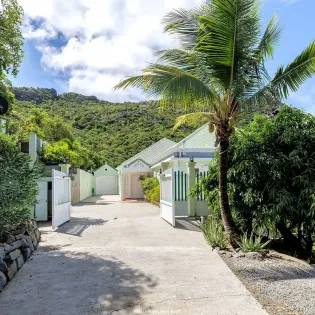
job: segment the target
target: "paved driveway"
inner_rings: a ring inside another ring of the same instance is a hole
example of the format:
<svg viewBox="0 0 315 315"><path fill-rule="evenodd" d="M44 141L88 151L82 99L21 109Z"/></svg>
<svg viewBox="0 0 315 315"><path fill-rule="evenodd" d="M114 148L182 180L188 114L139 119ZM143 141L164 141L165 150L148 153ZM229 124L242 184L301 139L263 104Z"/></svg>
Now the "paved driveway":
<svg viewBox="0 0 315 315"><path fill-rule="evenodd" d="M26 263L13 280L0 295L0 315L28 315L39 314L56 315L103 314L235 314L261 315L266 313L235 276L216 253L211 251L204 241L201 234L192 223L183 221L174 228L160 218L158 208L146 203L121 203L114 197L91 198L73 208L71 222L64 225L55 233L47 227L42 228L42 241L39 249L32 258Z"/></svg>

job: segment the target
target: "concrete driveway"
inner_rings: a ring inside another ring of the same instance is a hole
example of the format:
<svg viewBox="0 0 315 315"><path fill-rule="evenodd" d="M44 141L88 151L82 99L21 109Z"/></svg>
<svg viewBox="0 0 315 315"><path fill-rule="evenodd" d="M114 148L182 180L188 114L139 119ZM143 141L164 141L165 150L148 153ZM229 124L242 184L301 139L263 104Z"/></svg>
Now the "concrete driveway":
<svg viewBox="0 0 315 315"><path fill-rule="evenodd" d="M54 232L48 227L42 227L42 241L40 247L32 258L26 263L13 280L0 295L0 315L22 315L45 314L49 315L112 314L238 314L258 315L267 314L215 252L206 245L201 234L192 223L182 220L175 229L159 217L159 208L146 203L121 203L116 196L93 197L78 205L73 207L71 222L67 223Z"/></svg>

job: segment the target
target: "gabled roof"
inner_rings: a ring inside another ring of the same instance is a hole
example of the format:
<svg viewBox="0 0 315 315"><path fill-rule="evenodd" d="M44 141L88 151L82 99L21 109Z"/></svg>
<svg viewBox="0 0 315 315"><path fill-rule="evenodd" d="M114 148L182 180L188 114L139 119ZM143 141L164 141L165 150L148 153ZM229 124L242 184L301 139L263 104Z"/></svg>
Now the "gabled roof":
<svg viewBox="0 0 315 315"><path fill-rule="evenodd" d="M176 151L182 149L211 149L215 148L216 137L214 132L212 133L209 132L209 124L207 123L201 127L196 130L185 138L163 153L158 157L157 156L151 164L155 164L161 161L165 158L171 155Z"/></svg>
<svg viewBox="0 0 315 315"><path fill-rule="evenodd" d="M117 172L117 169L114 168L106 163L104 165L100 167L96 170L93 172L96 172L106 167L107 168L109 168L114 171Z"/></svg>
<svg viewBox="0 0 315 315"><path fill-rule="evenodd" d="M174 146L172 149L179 148L192 149L197 148L202 149L215 148L216 137L214 132L212 133L209 132L209 124L207 123L199 128L182 140L176 144Z"/></svg>
<svg viewBox="0 0 315 315"><path fill-rule="evenodd" d="M151 165L153 161L157 158L162 155L176 144L177 143L166 138L164 138L159 141L153 144L139 153L129 159L125 161L119 166L116 168L119 169L124 165L128 165L134 161L138 159L142 160L143 161L149 165Z"/></svg>

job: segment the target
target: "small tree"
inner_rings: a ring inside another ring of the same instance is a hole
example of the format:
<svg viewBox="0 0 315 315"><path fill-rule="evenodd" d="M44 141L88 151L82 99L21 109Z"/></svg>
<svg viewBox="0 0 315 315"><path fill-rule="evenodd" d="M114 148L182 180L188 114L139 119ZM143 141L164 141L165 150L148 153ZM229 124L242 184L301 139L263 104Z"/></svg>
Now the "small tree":
<svg viewBox="0 0 315 315"><path fill-rule="evenodd" d="M16 144L13 138L7 135L0 133L0 240L7 234L26 221L30 218L30 206L35 205L38 192L38 187L36 181L40 173L40 168L37 166L31 167L29 155L22 153L17 149Z"/></svg>

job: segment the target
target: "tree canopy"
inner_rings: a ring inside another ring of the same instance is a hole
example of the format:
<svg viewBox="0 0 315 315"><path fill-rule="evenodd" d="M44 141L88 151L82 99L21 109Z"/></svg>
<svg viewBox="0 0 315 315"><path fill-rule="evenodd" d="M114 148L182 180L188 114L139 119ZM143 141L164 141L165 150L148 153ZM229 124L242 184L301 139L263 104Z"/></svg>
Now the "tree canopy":
<svg viewBox="0 0 315 315"><path fill-rule="evenodd" d="M16 76L23 57L23 37L20 28L22 23L23 9L19 5L17 0L0 0L0 96L6 99L9 104L14 104L14 99L13 94L10 92L11 84L6 75L8 74Z"/></svg>
<svg viewBox="0 0 315 315"><path fill-rule="evenodd" d="M0 3L2 5L2 9L0 6L0 73L0 77L3 73L10 74L16 76L23 57L23 52L22 48L23 44L23 39L22 34L20 29L22 22L23 10L19 4L17 0L1 0Z"/></svg>

